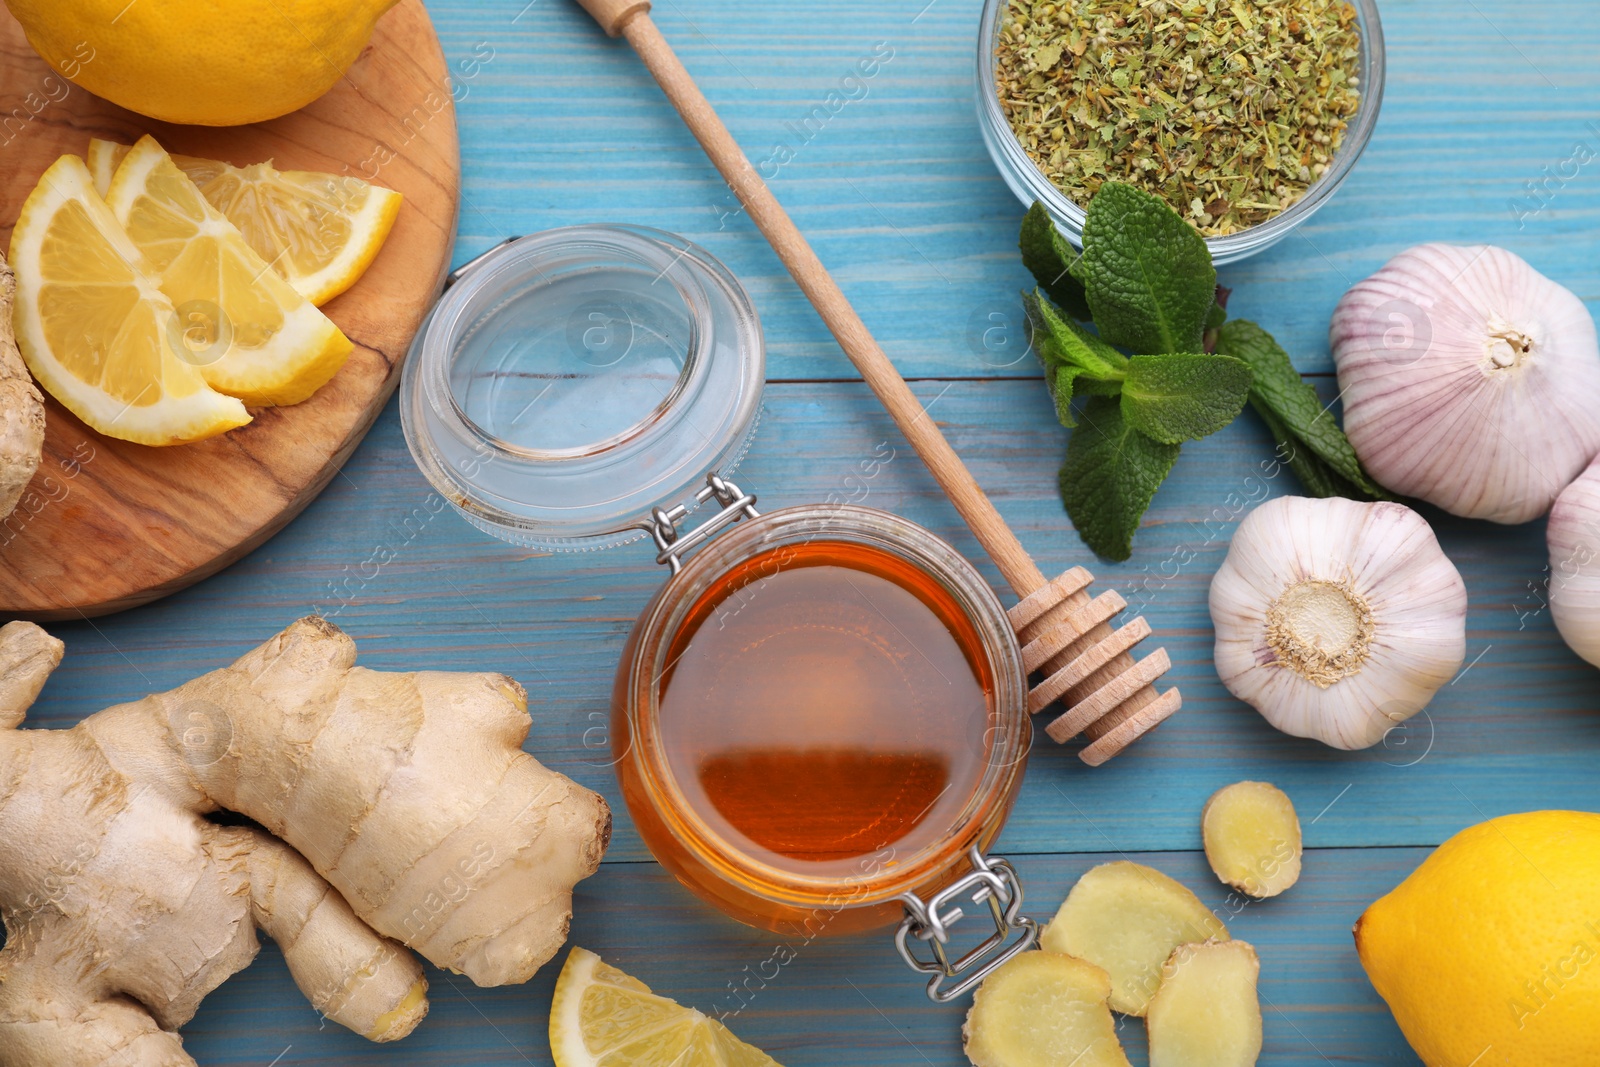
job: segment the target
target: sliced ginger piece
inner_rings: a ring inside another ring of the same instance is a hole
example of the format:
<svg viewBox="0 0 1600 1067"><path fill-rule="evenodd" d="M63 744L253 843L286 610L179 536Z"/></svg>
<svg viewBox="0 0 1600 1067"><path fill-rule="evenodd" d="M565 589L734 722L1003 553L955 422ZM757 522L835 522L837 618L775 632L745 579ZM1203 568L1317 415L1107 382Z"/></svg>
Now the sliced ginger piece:
<svg viewBox="0 0 1600 1067"><path fill-rule="evenodd" d="M1111 981L1110 1007L1126 1014L1144 1017L1150 1000L1160 986L1163 965L1179 945L1211 939L1226 941L1230 937L1223 923L1185 886L1157 870L1126 860L1093 867L1081 877L1041 937L1041 947L1050 952L1072 955L1105 969Z"/></svg>
<svg viewBox="0 0 1600 1067"><path fill-rule="evenodd" d="M1250 943L1229 940L1179 946L1164 966L1162 983L1150 1003L1147 1019L1150 1067L1254 1067L1264 1042L1257 986L1260 962Z"/></svg>
<svg viewBox="0 0 1600 1067"><path fill-rule="evenodd" d="M13 330L14 276L4 257L0 254L0 520L10 515L21 499L41 462L45 425L43 398L33 381L15 342Z"/></svg>
<svg viewBox="0 0 1600 1067"><path fill-rule="evenodd" d="M1112 981L1103 969L1081 959L1046 951L1027 951L1011 959L986 978L976 993L964 1026L964 1049L974 1067L1130 1067L1115 1032L1115 1023L1107 1003Z"/></svg>
<svg viewBox="0 0 1600 1067"><path fill-rule="evenodd" d="M1204 848L1210 866L1223 883L1259 899L1276 896L1296 884L1301 872L1302 842L1301 828L1291 799L1276 787L1266 782L1244 781L1221 788L1208 800L1202 815Z"/></svg>

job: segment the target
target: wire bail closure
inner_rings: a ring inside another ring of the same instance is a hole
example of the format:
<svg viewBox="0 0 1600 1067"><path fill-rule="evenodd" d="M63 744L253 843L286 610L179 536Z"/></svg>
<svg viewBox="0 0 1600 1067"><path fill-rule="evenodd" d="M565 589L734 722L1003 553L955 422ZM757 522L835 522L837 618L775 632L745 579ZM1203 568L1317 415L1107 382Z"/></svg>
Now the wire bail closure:
<svg viewBox="0 0 1600 1067"><path fill-rule="evenodd" d="M1039 934L1037 922L1019 913L1024 898L1019 878L1010 862L1000 857L985 857L975 845L967 854L974 870L925 902L912 891L900 895L907 912L895 934L895 944L905 962L916 971L932 975L926 986L927 997L936 1003L944 1004L968 992L998 967L1035 944ZM975 904L988 904L995 930L985 940L952 962L947 952L950 928L965 916L961 906L946 908L963 896ZM920 958L910 941L912 937L931 945L932 958ZM1021 930L1020 938L1007 945L1014 931ZM960 978L953 986L942 988L946 980Z"/></svg>
<svg viewBox="0 0 1600 1067"><path fill-rule="evenodd" d="M679 574L683 566L682 557L724 529L745 518L756 519L761 515L754 506L757 498L713 472L707 475L707 484L694 496L694 508L714 498L722 509L690 532L681 532L678 526L694 509L681 503L669 509L653 507L650 519L640 524L652 537L658 548L656 563L669 566L673 575Z"/></svg>

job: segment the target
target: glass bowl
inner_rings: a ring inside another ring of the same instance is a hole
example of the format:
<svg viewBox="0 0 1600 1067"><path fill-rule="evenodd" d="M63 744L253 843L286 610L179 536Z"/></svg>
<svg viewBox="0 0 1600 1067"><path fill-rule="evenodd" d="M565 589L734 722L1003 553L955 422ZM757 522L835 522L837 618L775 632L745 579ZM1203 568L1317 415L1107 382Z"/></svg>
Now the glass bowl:
<svg viewBox="0 0 1600 1067"><path fill-rule="evenodd" d="M1385 49L1376 0L1350 0L1357 12L1361 39L1359 75L1362 94L1357 111L1325 173L1292 205L1264 222L1233 234L1205 238L1215 264L1219 266L1244 259L1277 243L1318 210L1344 182L1370 139L1381 109L1385 77ZM985 0L976 54L977 110L983 139L1004 181L1024 205L1042 201L1059 229L1076 246L1081 247L1085 211L1040 172L1014 135L999 102L996 86L996 41L1009 0Z"/></svg>

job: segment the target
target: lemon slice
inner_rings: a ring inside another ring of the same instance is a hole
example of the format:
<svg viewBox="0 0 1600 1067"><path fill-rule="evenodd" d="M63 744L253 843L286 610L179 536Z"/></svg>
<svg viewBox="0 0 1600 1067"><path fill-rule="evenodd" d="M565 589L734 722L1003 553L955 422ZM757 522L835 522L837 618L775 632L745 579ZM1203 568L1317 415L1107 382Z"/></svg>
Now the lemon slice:
<svg viewBox="0 0 1600 1067"><path fill-rule="evenodd" d="M354 347L335 325L269 268L228 220L212 207L154 139L145 136L133 147L119 166L106 201L143 255L178 312L182 339L205 381L213 388L253 405L284 405L302 402L336 373Z"/></svg>
<svg viewBox="0 0 1600 1067"><path fill-rule="evenodd" d="M203 439L251 421L241 401L212 391L196 368L181 360L173 345L175 312L139 253L95 189L83 159L67 154L51 166L25 202L11 239L10 256L18 280L14 316L18 345L32 374L48 392L92 428L108 436L150 445L178 444Z"/></svg>
<svg viewBox="0 0 1600 1067"><path fill-rule="evenodd" d="M550 1043L556 1067L780 1067L762 1051L738 1040L721 1022L651 992L644 983L602 962L598 955L574 946L556 983L550 1014Z"/></svg>
<svg viewBox="0 0 1600 1067"><path fill-rule="evenodd" d="M277 171L270 161L240 168L219 161L176 155L171 158L195 183L209 202L242 232L250 246L306 299L319 306L348 289L363 274L379 252L393 225L403 197L398 193L351 176L307 171ZM89 166L103 195L129 147L96 138L90 142Z"/></svg>

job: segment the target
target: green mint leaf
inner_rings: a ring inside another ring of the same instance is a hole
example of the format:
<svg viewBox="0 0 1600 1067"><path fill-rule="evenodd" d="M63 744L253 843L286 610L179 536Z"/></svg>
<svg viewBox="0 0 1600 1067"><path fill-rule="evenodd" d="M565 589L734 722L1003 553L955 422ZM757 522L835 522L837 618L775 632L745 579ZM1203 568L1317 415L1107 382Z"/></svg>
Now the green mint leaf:
<svg viewBox="0 0 1600 1067"><path fill-rule="evenodd" d="M1071 407L1074 394L1074 380L1082 371L1060 355L1057 343L1051 338L1047 336L1037 339L1034 348L1043 365L1046 385L1054 402L1058 421L1068 429L1076 425Z"/></svg>
<svg viewBox="0 0 1600 1067"><path fill-rule="evenodd" d="M1204 327L1216 301L1216 273L1203 237L1160 198L1122 183L1106 182L1089 204L1084 232L1083 272L1088 305L1101 337L1109 343L1143 353L1202 351Z"/></svg>
<svg viewBox="0 0 1600 1067"><path fill-rule="evenodd" d="M1126 374L1128 358L1080 325L1062 317L1055 307L1037 292L1023 295L1025 309L1034 325L1036 334L1043 333L1044 339L1039 346L1042 360L1052 359L1078 367L1083 373L1103 381L1120 381Z"/></svg>
<svg viewBox="0 0 1600 1067"><path fill-rule="evenodd" d="M1250 392L1252 375L1250 365L1231 356L1197 353L1131 356L1121 392L1121 412L1126 423L1157 442L1174 444L1207 436L1230 424L1242 410Z"/></svg>
<svg viewBox="0 0 1600 1067"><path fill-rule="evenodd" d="M1077 379L1076 390L1077 394L1083 396L1095 395L1104 396L1116 396L1120 394L1123 384L1121 380L1105 380L1097 379L1084 375Z"/></svg>
<svg viewBox="0 0 1600 1067"><path fill-rule="evenodd" d="M1081 369L1068 365L1061 365L1053 368L1047 367L1046 374L1047 385L1053 399L1058 420L1062 426L1071 429L1077 425L1072 410L1072 401L1074 397L1074 384L1081 374Z"/></svg>
<svg viewBox="0 0 1600 1067"><path fill-rule="evenodd" d="M1217 331L1227 320L1227 313L1224 305L1219 301L1213 303L1207 315L1203 328L1205 332Z"/></svg>
<svg viewBox="0 0 1600 1067"><path fill-rule="evenodd" d="M1217 351L1249 362L1254 376L1251 392L1252 405L1259 410L1270 410L1286 434L1303 448L1316 456L1351 489L1353 498L1386 499L1387 495L1364 471L1348 439L1330 411L1325 408L1313 387L1302 380L1284 349L1264 330L1249 320L1230 320L1218 332ZM1317 491L1308 482L1307 491Z"/></svg>
<svg viewBox="0 0 1600 1067"><path fill-rule="evenodd" d="M1269 407L1252 400L1252 406L1271 432L1276 445L1276 453L1280 459L1287 463L1309 495L1323 498L1339 496L1355 499L1364 494L1297 439Z"/></svg>
<svg viewBox="0 0 1600 1067"><path fill-rule="evenodd" d="M1071 317L1087 321L1091 316L1082 283L1072 270L1080 256L1060 234L1042 203L1036 201L1027 213L1022 224L1019 243L1023 263L1036 279L1041 289Z"/></svg>
<svg viewBox="0 0 1600 1067"><path fill-rule="evenodd" d="M1129 426L1122 417L1120 401L1113 397L1092 396L1083 410L1082 424L1072 433L1058 479L1064 506L1082 540L1100 556L1115 561L1126 560L1131 554L1131 541L1150 502L1179 455L1179 446L1156 442Z"/></svg>
<svg viewBox="0 0 1600 1067"><path fill-rule="evenodd" d="M1045 369L1045 379L1053 400L1059 422L1068 429L1077 426L1071 405L1076 394L1114 395L1119 391L1128 362L1127 358L1076 323L1062 318L1056 308L1037 291L1023 294L1024 306L1034 327L1035 349Z"/></svg>

